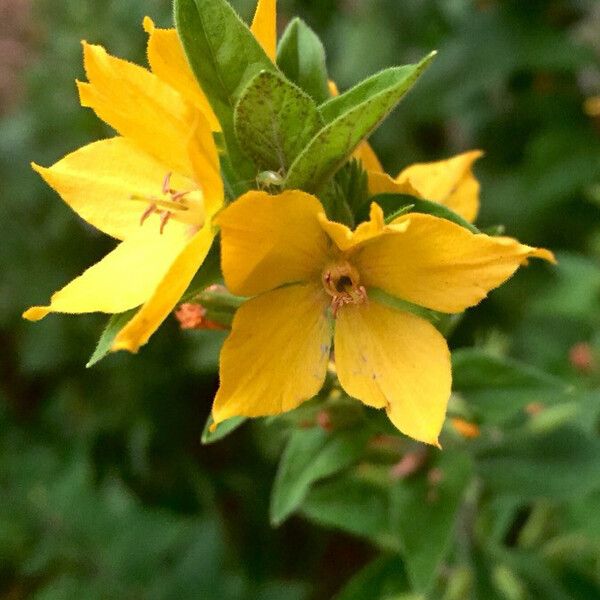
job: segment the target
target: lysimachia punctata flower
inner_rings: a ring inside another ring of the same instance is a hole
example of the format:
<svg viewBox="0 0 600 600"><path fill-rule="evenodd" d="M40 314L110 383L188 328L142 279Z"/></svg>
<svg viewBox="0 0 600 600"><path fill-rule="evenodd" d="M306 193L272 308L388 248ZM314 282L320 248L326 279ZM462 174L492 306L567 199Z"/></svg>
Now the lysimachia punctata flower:
<svg viewBox="0 0 600 600"><path fill-rule="evenodd" d="M526 246L511 238L475 234L450 221L424 214L405 214L386 225L379 205L372 204L370 220L359 225L355 231L327 219L318 198L299 191L287 191L275 196L255 191L249 192L222 211L216 220L222 234L222 268L227 286L235 294L251 297L237 312L221 354L220 369L221 384L213 406L214 423L236 416L262 417L291 410L318 393L323 384L333 344L337 375L345 392L369 406L384 409L398 430L420 441L437 445L451 389L450 355L445 339L428 320L385 304L373 290L379 290L413 304L444 313L458 313L480 302L488 292L503 283L531 256L553 261L550 251Z"/></svg>
<svg viewBox="0 0 600 600"><path fill-rule="evenodd" d="M33 165L34 169L57 191L71 208L94 227L120 241L112 252L52 296L49 305L30 308L23 316L31 320L39 320L51 312L72 313L120 313L139 306L139 310L117 335L112 348L135 351L145 343L175 306L209 251L214 235L210 219L223 205L223 191L218 156L209 122L203 111L160 78L144 68L111 56L101 47L84 43L84 64L89 83L78 83L81 102L117 131L118 136L89 144L68 155L49 168Z"/></svg>

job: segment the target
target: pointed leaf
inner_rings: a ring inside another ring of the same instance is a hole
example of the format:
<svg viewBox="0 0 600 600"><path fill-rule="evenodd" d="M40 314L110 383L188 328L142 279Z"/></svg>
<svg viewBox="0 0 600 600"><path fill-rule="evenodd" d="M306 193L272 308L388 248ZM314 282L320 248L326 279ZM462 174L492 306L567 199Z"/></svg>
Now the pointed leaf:
<svg viewBox="0 0 600 600"><path fill-rule="evenodd" d="M355 463L362 454L369 434L364 428L330 432L316 427L309 429L300 429L293 432L280 463L272 492L270 512L272 523L277 526L300 506L314 483L319 480L332 475Z"/></svg>
<svg viewBox="0 0 600 600"><path fill-rule="evenodd" d="M389 69L374 77L382 79L379 85L372 85L364 93L353 95L351 99L354 103L344 100L340 105L342 112L327 124L311 141L306 148L292 164L286 180L286 187L292 189L301 189L315 194L327 182L348 159L361 141L369 136L393 109L412 86L434 57L432 53L419 63L412 66ZM322 110L325 120L339 112L329 109L327 103Z"/></svg>
<svg viewBox="0 0 600 600"><path fill-rule="evenodd" d="M299 18L294 18L285 30L279 43L277 55L277 64L288 79L296 84L313 98L319 104L325 102L329 97L328 78L326 64L325 50L319 38L310 27Z"/></svg>
<svg viewBox="0 0 600 600"><path fill-rule="evenodd" d="M247 419L244 417L234 417L221 422L215 430L211 432L211 428L214 423L211 414L207 420L201 436L201 443L204 445L208 445L216 442L224 438L241 426Z"/></svg>
<svg viewBox="0 0 600 600"><path fill-rule="evenodd" d="M110 317L93 353L86 365L86 369L92 367L109 354L114 340L119 332L131 319L139 309L135 308L125 312L113 315Z"/></svg>
<svg viewBox="0 0 600 600"><path fill-rule="evenodd" d="M235 138L233 120L234 108L243 91L251 79L262 70L275 71L277 70L249 29L225 0L175 0L174 11L177 29L191 67L202 89L206 95L221 125L231 163L234 167L239 181L251 179L256 173L251 161L243 154Z"/></svg>
<svg viewBox="0 0 600 600"><path fill-rule="evenodd" d="M436 52L432 52L419 63L386 69L366 79L347 91L324 102L319 109L326 123L329 123L382 93L388 93L399 86L404 86L402 95L407 92L435 56Z"/></svg>
<svg viewBox="0 0 600 600"><path fill-rule="evenodd" d="M323 125L317 106L307 94L280 75L269 71L263 71L253 78L245 90L236 107L234 120L236 134L241 147L252 160L259 169L286 172L294 160L306 146Z"/></svg>

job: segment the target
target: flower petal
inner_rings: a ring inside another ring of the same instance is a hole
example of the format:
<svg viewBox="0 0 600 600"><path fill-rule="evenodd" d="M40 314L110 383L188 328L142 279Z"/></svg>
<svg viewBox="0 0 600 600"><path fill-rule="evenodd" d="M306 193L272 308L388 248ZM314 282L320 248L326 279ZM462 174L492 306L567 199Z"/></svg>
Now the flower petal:
<svg viewBox="0 0 600 600"><path fill-rule="evenodd" d="M369 241L359 248L352 260L359 271L364 286L380 288L389 294L431 309L449 313L455 313L477 304L492 290L508 279L527 258L535 257L554 262L553 254L547 250L523 245L511 238L475 234L452 222L429 215L413 213L400 217L392 222L391 226L408 225L405 229Z"/></svg>
<svg viewBox="0 0 600 600"><path fill-rule="evenodd" d="M24 313L25 318L36 321L53 312L76 314L93 312L120 313L144 303L151 295L187 242L187 236L183 233L183 228L167 226L161 236L158 231L158 225L154 222L146 222L137 234L120 243L113 251L53 295L49 305L33 307Z"/></svg>
<svg viewBox="0 0 600 600"><path fill-rule="evenodd" d="M368 174L368 185L370 194L374 196L380 194L405 194L420 197L420 193L411 185L410 181L407 180L399 182L388 175L386 173L369 171Z"/></svg>
<svg viewBox="0 0 600 600"><path fill-rule="evenodd" d="M396 310L373 301L364 304L343 306L338 312L335 335L335 357L337 373L341 384L348 394L373 407L387 409L388 416L397 428L408 436L433 445L438 445L437 439L443 423L451 390L451 372L450 355L445 339L430 323L414 315Z"/></svg>
<svg viewBox="0 0 600 600"><path fill-rule="evenodd" d="M230 205L216 217L215 221L221 228L222 269L227 286L235 294L250 296L264 292L285 284L320 278L320 272L327 258L328 238L319 225L317 215L323 211L323 207L315 197L300 191L290 190L278 195L271 195L261 191L248 192Z"/></svg>
<svg viewBox="0 0 600 600"><path fill-rule="evenodd" d="M136 353L140 347L145 344L176 305L204 260L210 249L214 236L211 226L207 224L201 230L197 232L174 260L145 304L118 334L112 346L113 350L128 350Z"/></svg>
<svg viewBox="0 0 600 600"><path fill-rule="evenodd" d="M132 200L130 196L156 197L161 195L162 183L167 172L166 167L149 155L143 152L131 141L121 137L116 137L89 144L69 154L47 169L34 164L32 166L78 215L97 228L111 236L121 240L139 231L141 217L147 207L145 203ZM172 174L171 184L178 189L187 190L195 187L191 180Z"/></svg>
<svg viewBox="0 0 600 600"><path fill-rule="evenodd" d="M385 225L384 214L381 208L377 203L373 202L370 208L370 219L359 224L357 228L353 231L343 224L327 219L324 213L318 215L320 225L341 251L347 251L366 241L384 234L405 229L409 224L389 225Z"/></svg>
<svg viewBox="0 0 600 600"><path fill-rule="evenodd" d="M89 83L78 82L81 104L92 108L98 116L122 135L134 141L144 150L166 165L169 170L191 177L192 169L187 150L187 144L191 130L197 119L197 111L172 88L158 77L142 67L110 55L100 46L84 43L84 64Z"/></svg>
<svg viewBox="0 0 600 600"><path fill-rule="evenodd" d="M251 31L270 59L275 63L276 55L277 36L276 7L276 0L258 0L256 9L251 27Z"/></svg>
<svg viewBox="0 0 600 600"><path fill-rule="evenodd" d="M248 301L238 310L233 321L232 330L222 349L220 363L220 376L221 384L213 406L213 420L217 423L234 416L246 416L253 417L277 414L291 410L318 393L324 381L330 354L331 336L331 326L327 316L328 301L322 289L315 284L289 286L271 291Z"/></svg>
<svg viewBox="0 0 600 600"><path fill-rule="evenodd" d="M152 72L180 93L187 101L191 103L204 113L212 130L217 131L221 130L219 122L212 109L204 93L200 87L189 65L179 38L176 29L163 29L155 27L154 23L149 17L145 17L143 21L144 30L148 33L147 55Z"/></svg>
<svg viewBox="0 0 600 600"><path fill-rule="evenodd" d="M484 154L480 150L474 150L453 157L449 159L434 162L414 164L403 170L396 179L398 184L409 183L417 190L419 197L444 204L470 222L476 219L479 209L479 194L480 186L472 171L472 164Z"/></svg>

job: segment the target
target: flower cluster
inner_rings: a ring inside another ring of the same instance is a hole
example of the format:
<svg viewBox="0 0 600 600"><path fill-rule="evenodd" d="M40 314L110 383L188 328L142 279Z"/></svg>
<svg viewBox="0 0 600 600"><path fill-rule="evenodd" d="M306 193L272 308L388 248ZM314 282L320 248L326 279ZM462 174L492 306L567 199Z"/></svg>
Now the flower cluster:
<svg viewBox="0 0 600 600"><path fill-rule="evenodd" d="M228 151L214 142L229 134L209 94L200 87L176 29L159 29L147 18L149 70L111 56L101 47L84 43L84 61L88 82L78 84L82 105L93 109L119 135L84 146L48 168L33 167L83 219L120 242L112 252L52 296L49 305L30 308L23 316L36 321L51 312L74 313L101 312L114 314L140 307L116 335L111 349L137 351L175 308L219 234L223 280L229 291L246 299L236 313L220 358L220 387L212 408L215 425L234 416L258 417L290 411L320 392L332 359L341 385L347 394L373 408L384 409L397 429L420 441L437 445L451 389L450 353L443 335L421 314L428 310L452 315L475 305L532 257L554 260L550 251L526 246L511 238L488 236L464 225L474 222L479 208L479 186L471 168L482 152L475 150L439 162L411 165L394 178L386 174L372 149L364 139L355 144L347 160L357 160L366 175L369 196L401 194L445 206L455 220L406 208L402 214L388 216L376 200L371 202L369 218L352 227L331 216L324 192L275 186L225 197L226 179L220 166ZM276 1L259 0L251 31L275 69L276 48ZM330 95L337 96L336 85L329 81Z"/></svg>

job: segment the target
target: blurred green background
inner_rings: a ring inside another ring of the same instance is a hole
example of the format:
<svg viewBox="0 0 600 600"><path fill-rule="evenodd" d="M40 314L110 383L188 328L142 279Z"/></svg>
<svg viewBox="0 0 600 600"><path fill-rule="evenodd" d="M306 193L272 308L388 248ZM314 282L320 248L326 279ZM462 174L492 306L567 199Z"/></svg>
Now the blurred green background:
<svg viewBox="0 0 600 600"><path fill-rule="evenodd" d="M83 78L80 39L102 44L112 53L144 64L145 38L140 22L147 13L161 26L171 25L169 0L3 0L0 9L0 597L11 599L197 599L320 600L334 597L357 571L379 555L375 545L344 532L343 522L331 531L296 516L276 530L268 525L269 496L282 444L276 429L248 424L217 445L201 446L200 437L216 386L217 353L223 334L180 331L171 318L137 357L115 354L88 371L84 368L105 321L101 316L51 316L37 325L21 321L20 312L39 302L108 251L113 243L79 220L28 167L31 160L47 166L67 152L111 133L91 112L78 106L74 78ZM509 355L565 379L576 391L572 401L586 431L597 439L600 393L600 119L584 113L584 100L600 92L600 5L592 0L280 0L280 33L291 16L300 15L321 35L328 52L329 73L343 89L382 67L414 61L436 47L439 59L371 141L391 174L413 161L438 159L476 147L487 154L475 167L482 184L481 227L504 224L509 235L556 250L560 263L556 269L532 264L466 317L449 341L453 347L477 345L496 355ZM443 591L448 599L600 599L600 486L570 497L557 479L556 494L550 489L533 503L496 492L478 522L477 543L495 536L507 554L500 566L481 549L469 560L478 581L490 580L465 597L456 576ZM402 598L399 586L362 588L355 580L339 598ZM246 19L253 13L253 0L232 2ZM577 482L577 462L571 464L568 451L559 457ZM526 569L510 561L528 551Z"/></svg>

